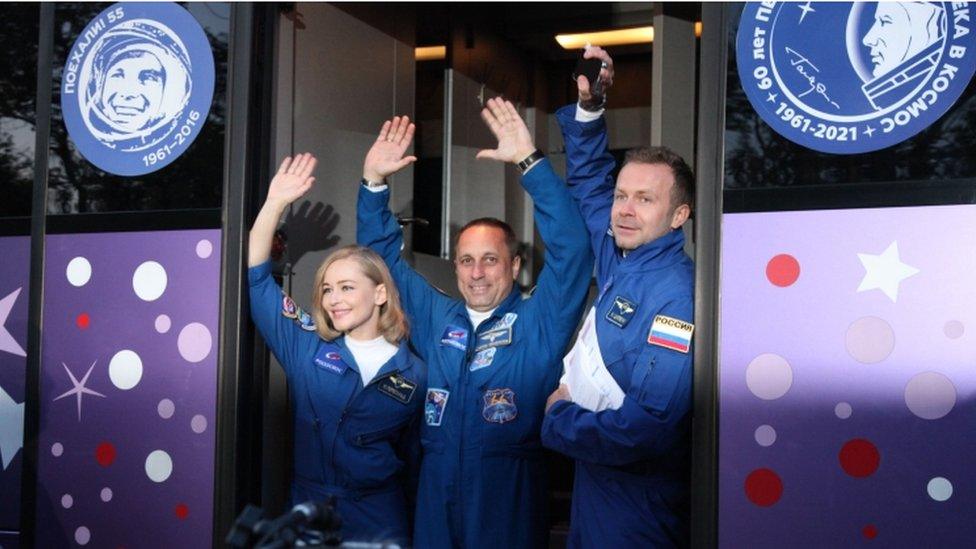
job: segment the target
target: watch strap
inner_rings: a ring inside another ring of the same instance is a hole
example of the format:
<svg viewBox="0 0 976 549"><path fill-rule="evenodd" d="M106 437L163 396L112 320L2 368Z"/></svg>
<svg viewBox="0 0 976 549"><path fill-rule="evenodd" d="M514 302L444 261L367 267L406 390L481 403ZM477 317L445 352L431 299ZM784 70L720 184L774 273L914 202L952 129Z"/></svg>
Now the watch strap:
<svg viewBox="0 0 976 549"><path fill-rule="evenodd" d="M517 165L521 173L524 174L536 163L544 158L546 156L539 150L537 149L524 159L518 162Z"/></svg>

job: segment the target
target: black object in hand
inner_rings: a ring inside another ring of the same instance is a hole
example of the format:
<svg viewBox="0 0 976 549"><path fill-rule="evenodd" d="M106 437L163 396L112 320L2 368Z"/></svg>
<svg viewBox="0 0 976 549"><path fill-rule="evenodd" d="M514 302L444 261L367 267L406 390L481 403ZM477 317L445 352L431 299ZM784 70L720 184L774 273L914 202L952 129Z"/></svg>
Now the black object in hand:
<svg viewBox="0 0 976 549"><path fill-rule="evenodd" d="M574 82L580 76L585 76L590 84L591 92L595 95L599 95L599 76L602 66L602 61L598 58L585 59L581 56L578 61L573 73Z"/></svg>

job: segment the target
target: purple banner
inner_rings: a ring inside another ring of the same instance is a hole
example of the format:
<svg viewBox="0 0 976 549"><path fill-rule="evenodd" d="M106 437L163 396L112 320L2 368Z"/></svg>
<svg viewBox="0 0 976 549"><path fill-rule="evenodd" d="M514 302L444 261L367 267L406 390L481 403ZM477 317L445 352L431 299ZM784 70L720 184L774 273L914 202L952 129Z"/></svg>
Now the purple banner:
<svg viewBox="0 0 976 549"><path fill-rule="evenodd" d="M976 236L976 205L724 215L723 222L721 293L719 484L719 541L723 547L834 547L866 544L907 547L966 546L976 538L976 469L972 465L976 419Z"/></svg>
<svg viewBox="0 0 976 549"><path fill-rule="evenodd" d="M37 509L37 547L90 545L100 547L210 547L212 535L220 259L218 230L53 235L47 238L43 327Z"/></svg>
<svg viewBox="0 0 976 549"><path fill-rule="evenodd" d="M25 390L26 356L29 302L30 238L26 236L0 237L0 301L0 530L17 531L20 527L20 503Z"/></svg>

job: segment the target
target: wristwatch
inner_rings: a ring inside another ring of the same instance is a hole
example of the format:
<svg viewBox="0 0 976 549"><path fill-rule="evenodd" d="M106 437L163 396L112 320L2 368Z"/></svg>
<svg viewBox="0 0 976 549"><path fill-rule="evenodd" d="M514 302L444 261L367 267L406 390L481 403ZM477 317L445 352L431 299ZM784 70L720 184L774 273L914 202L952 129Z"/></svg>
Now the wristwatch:
<svg viewBox="0 0 976 549"><path fill-rule="evenodd" d="M607 96L604 94L600 95L593 95L588 101L579 100L578 103L583 110L594 113L598 112L602 109L604 109L607 103Z"/></svg>
<svg viewBox="0 0 976 549"><path fill-rule="evenodd" d="M524 159L518 162L517 165L520 171L523 175L537 162L543 159L545 156L540 150L536 149L529 155Z"/></svg>
<svg viewBox="0 0 976 549"><path fill-rule="evenodd" d="M372 181L362 177L361 181L362 185L370 189L376 189L387 185L385 179L378 182Z"/></svg>

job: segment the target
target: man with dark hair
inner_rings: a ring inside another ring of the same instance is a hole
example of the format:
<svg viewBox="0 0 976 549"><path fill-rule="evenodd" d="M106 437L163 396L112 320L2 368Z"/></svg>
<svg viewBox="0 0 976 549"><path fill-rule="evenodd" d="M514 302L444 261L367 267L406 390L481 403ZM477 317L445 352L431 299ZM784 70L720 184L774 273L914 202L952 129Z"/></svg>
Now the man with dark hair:
<svg viewBox="0 0 976 549"><path fill-rule="evenodd" d="M586 77L578 77L579 103L557 111L566 146L568 183L586 222L597 261L598 298L585 320L573 349L566 355L564 383L549 397L542 433L543 444L576 460L569 542L570 548L687 546L690 537L688 528L694 271L690 258L683 252L684 236L681 228L690 215L694 192L694 175L681 157L662 146L630 150L615 183L612 177L614 162L608 150L606 126L602 116L604 97L595 96ZM603 60L599 89L609 88L613 73L612 60L601 48L589 47L583 56Z"/></svg>
<svg viewBox="0 0 976 549"><path fill-rule="evenodd" d="M405 157L415 126L399 116L386 123L366 158L358 208L357 239L383 256L396 281L411 323L411 340L416 352L427 362L429 375L421 437L424 450L418 489L414 544L418 547L511 548L547 547L548 527L546 472L539 435L547 395L556 387L560 373L559 361L572 336L585 300L593 265L586 241L586 227L565 185L533 144L527 128L510 102L491 98L481 114L498 140L498 149L478 152L478 157L519 164L523 186L533 199L536 224L545 244L545 264L532 297L524 298L514 284L521 265L514 232L502 221L487 217L470 222L457 234L454 262L461 302L435 290L400 257L402 235L395 218L389 210L385 179L416 158Z"/></svg>

